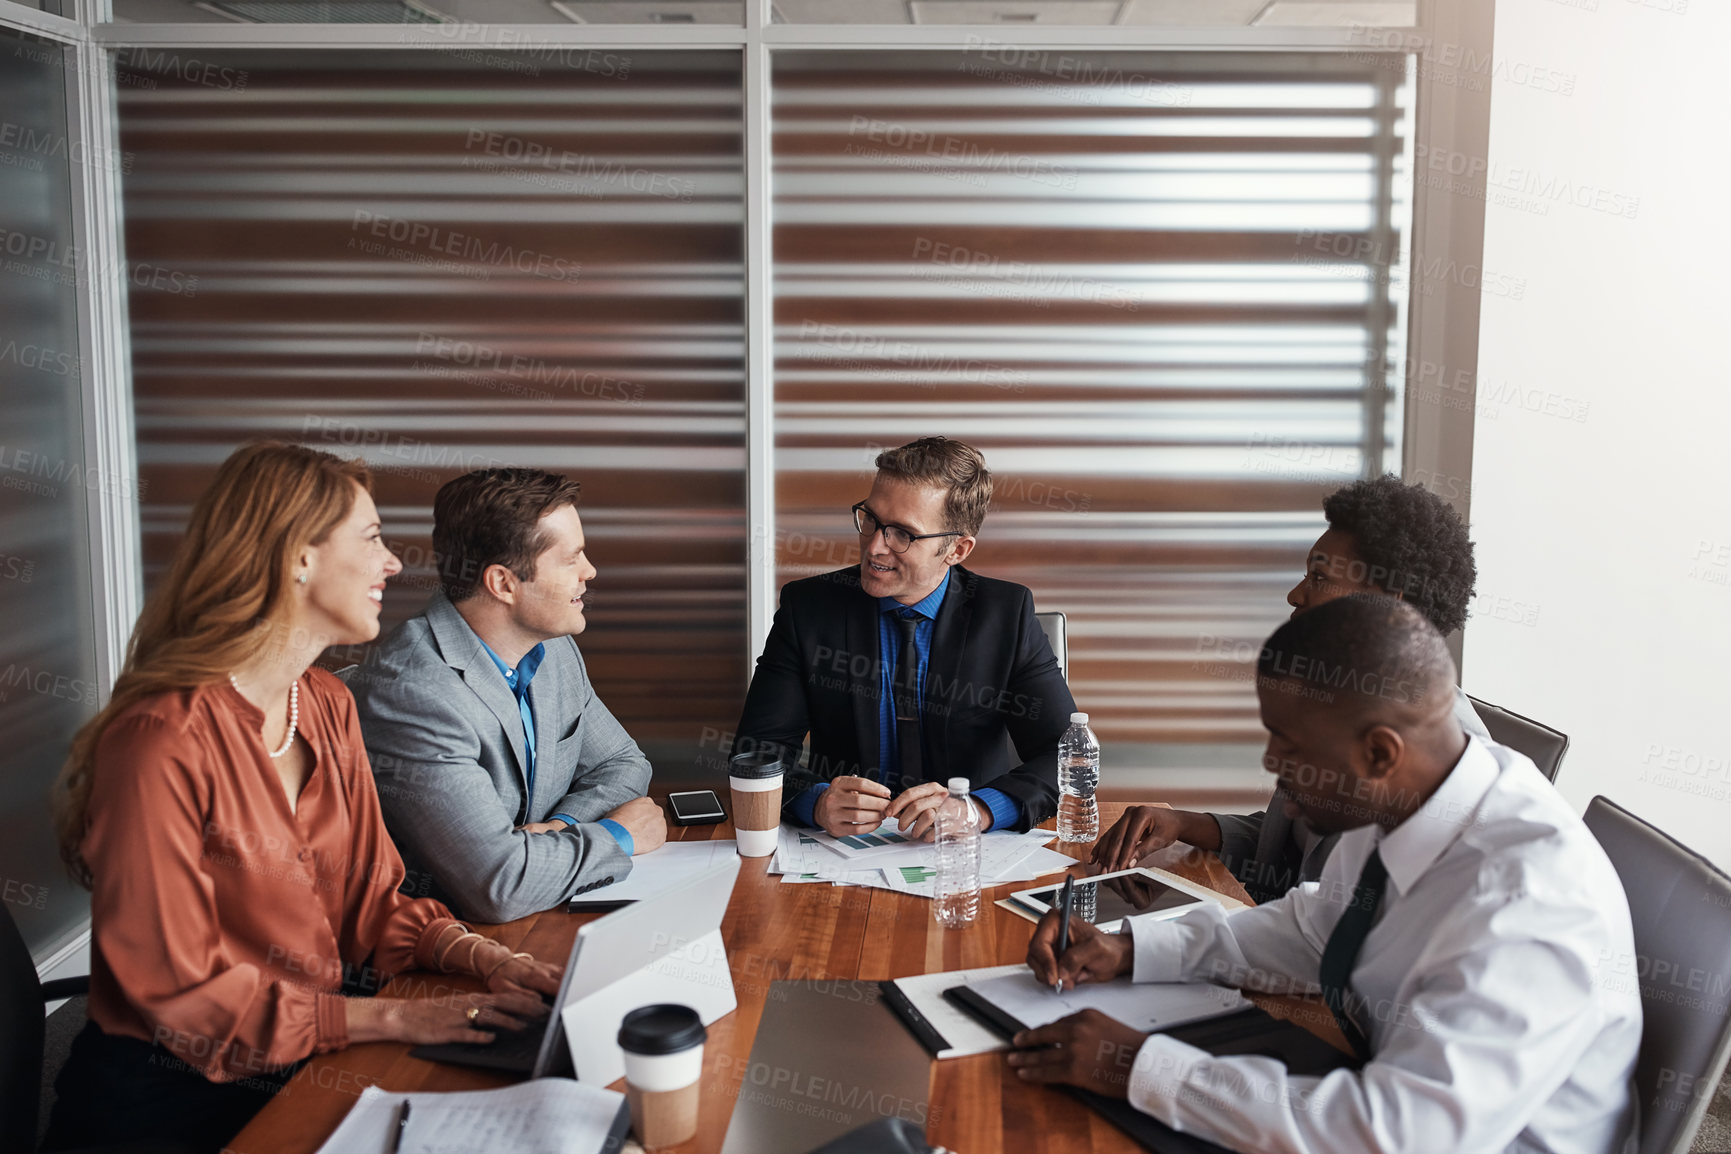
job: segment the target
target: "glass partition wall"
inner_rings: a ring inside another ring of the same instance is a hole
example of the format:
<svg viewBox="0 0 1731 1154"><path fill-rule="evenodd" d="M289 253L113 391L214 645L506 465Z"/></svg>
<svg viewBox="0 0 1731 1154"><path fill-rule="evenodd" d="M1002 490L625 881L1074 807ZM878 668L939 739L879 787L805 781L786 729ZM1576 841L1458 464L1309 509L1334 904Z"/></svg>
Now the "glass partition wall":
<svg viewBox="0 0 1731 1154"><path fill-rule="evenodd" d="M1447 151L1490 62L1415 70L1453 10L1411 1L948 0L870 5L802 0L0 0L0 27L25 33L29 50L4 54L8 142L19 83L53 116L45 68L81 115L112 198L75 162L70 197L42 184L60 160L7 164L8 212L39 233L63 210L87 239L71 302L44 277L12 277L4 324L75 332L80 359L50 406L42 368L1 363L15 435L132 484L128 495L86 491L77 510L17 500L4 553L58 568L57 590L0 576L0 612L55 647L60 673L106 692L144 587L157 577L215 463L250 437L287 437L370 460L391 541L408 566L387 594L386 627L416 611L431 590L430 501L439 483L480 464L536 464L576 475L600 576L585 646L600 692L650 753L662 781L714 780L781 582L858 558L845 509L864 492L877 449L933 432L968 438L985 449L999 482L975 566L1033 587L1039 606L1069 615L1073 687L1107 743L1105 782L1265 792L1246 648L1285 614L1281 602L1332 486L1389 468L1445 476L1452 413L1403 405L1404 367L1476 347L1476 291L1449 282L1409 284L1413 139ZM7 774L5 829L41 828L40 791L77 717L33 696L6 723L34 753ZM1427 215L1434 249L1483 209L1467 194ZM39 836L7 880L60 885ZM359 648L326 655L332 667L366 660ZM75 896L49 920L82 919Z"/></svg>
<svg viewBox="0 0 1731 1154"><path fill-rule="evenodd" d="M62 872L48 807L48 788L65 758L72 734L94 713L103 690L97 670L87 499L104 486L122 502L137 499L135 483L107 473L85 455L83 361L76 291L83 273L73 219L73 166L119 162L88 145L69 118L65 88L73 54L61 44L0 29L0 746L6 753L0 776L0 900L32 948L51 948L88 917L88 897Z"/></svg>
<svg viewBox="0 0 1731 1154"><path fill-rule="evenodd" d="M863 494L878 449L937 432L976 442L995 469L998 494L974 565L1033 588L1038 606L1068 614L1072 685L1120 765L1256 769L1260 728L1242 654L1276 624L1330 487L1399 464L1399 425L1386 370L1400 363L1401 284L1337 256L1369 247L1401 251L1404 72L1322 54L1130 53L1076 55L1076 80L1042 85L1037 68L983 67L978 52L780 52L771 77L776 583L858 558L846 508ZM504 462L562 469L581 479L599 581L585 647L606 700L670 776L712 768L747 679L743 106L738 53L614 51L532 55L206 52L195 80L124 58L119 83L128 254L161 273L130 291L147 581L168 558L186 508L217 460L246 437L281 436L365 456L378 468L387 532L410 567L388 592L386 628L418 610L433 586L429 511L436 486L469 467Z"/></svg>
<svg viewBox="0 0 1731 1154"><path fill-rule="evenodd" d="M1387 384L1400 359L1402 284L1336 256L1373 247L1399 252L1408 210L1401 189L1405 75L1373 63L1313 54L1070 54L1067 79L965 52L778 54L774 82L775 468L781 580L829 569L858 553L846 509L865 494L876 449L933 433L961 437L984 450L995 475L994 502L970 566L1030 586L1038 608L1067 614L1071 687L1117 766L1257 769L1263 736L1244 659L1282 618L1306 548L1322 529L1321 496L1357 475L1399 468L1398 396Z"/></svg>
<svg viewBox="0 0 1731 1154"><path fill-rule="evenodd" d="M597 568L582 647L601 696L661 769L690 772L702 732L728 728L737 717L746 679L741 97L738 53L576 52L534 59L398 52L204 54L203 63L227 88L162 73L118 87L122 146L135 160L124 187L127 253L161 274L131 288L131 320L139 460L151 493L142 510L146 587L169 561L191 502L232 447L252 437L287 439L370 461L386 537L406 566L385 592L384 631L419 611L437 584L431 549L431 501L440 484L470 469L510 464L559 470L579 479L589 556ZM369 646L331 651L326 665L365 663Z"/></svg>
<svg viewBox="0 0 1731 1154"><path fill-rule="evenodd" d="M1068 614L1075 695L1094 714L1113 766L1256 769L1260 732L1243 653L1287 613L1282 599L1320 525L1320 497L1342 481L1398 465L1402 277L1368 275L1363 251L1404 252L1405 71L1367 54L1078 52L1053 61L965 46L961 51L776 51L770 76L773 381L774 584L858 557L845 509L863 493L877 449L936 432L977 442L996 471L998 496L974 565L1033 587L1039 607ZM748 677L746 290L743 78L739 52L562 46L514 51L201 51L192 71L140 49L119 58L127 251L161 275L129 286L147 584L171 550L189 502L220 457L249 436L284 436L367 457L377 468L388 533L410 567L388 594L386 628L418 610L431 588L430 505L436 486L467 468L499 462L565 469L586 484L585 515L600 576L585 646L604 696L670 778L714 770Z"/></svg>
<svg viewBox="0 0 1731 1154"><path fill-rule="evenodd" d="M818 25L886 28L902 26L968 27L1009 43L1033 27L1089 28L1103 41L1109 28L1222 29L1295 29L1362 27L1409 27L1417 22L1419 0L775 0L758 8L753 0L112 0L114 20L132 23L367 24L583 25L740 26L753 19L773 25Z"/></svg>

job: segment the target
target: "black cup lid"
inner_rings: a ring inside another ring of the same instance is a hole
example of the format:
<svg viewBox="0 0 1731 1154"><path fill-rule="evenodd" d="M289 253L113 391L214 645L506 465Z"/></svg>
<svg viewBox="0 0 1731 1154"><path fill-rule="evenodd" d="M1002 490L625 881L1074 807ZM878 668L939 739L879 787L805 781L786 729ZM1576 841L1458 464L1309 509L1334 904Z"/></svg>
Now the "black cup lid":
<svg viewBox="0 0 1731 1154"><path fill-rule="evenodd" d="M746 779L760 779L773 777L784 774L785 767L780 751L771 749L761 749L735 755L730 759L729 772L731 776Z"/></svg>
<svg viewBox="0 0 1731 1154"><path fill-rule="evenodd" d="M698 1012L684 1005L666 1003L646 1006L630 1011L623 1019L616 1041L624 1051L641 1055L662 1055L682 1052L705 1043L706 1031Z"/></svg>

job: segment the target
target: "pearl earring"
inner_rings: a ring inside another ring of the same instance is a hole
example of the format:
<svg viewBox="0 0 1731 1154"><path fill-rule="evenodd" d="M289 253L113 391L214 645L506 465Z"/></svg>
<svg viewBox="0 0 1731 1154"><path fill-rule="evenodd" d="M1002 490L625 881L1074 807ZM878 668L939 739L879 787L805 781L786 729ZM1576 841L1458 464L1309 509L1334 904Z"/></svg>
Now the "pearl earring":
<svg viewBox="0 0 1731 1154"><path fill-rule="evenodd" d="M307 576L304 571L298 574L296 579L298 584L305 585L307 581Z"/></svg>

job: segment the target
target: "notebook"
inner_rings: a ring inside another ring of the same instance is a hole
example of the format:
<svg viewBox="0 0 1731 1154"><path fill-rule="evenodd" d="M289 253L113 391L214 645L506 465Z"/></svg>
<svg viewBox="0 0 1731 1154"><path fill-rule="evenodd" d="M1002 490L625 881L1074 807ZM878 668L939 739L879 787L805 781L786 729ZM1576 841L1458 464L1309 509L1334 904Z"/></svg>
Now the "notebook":
<svg viewBox="0 0 1731 1154"><path fill-rule="evenodd" d="M1219 1057L1253 1055L1274 1058L1298 1075L1321 1076L1337 1068L1357 1068L1356 1061L1296 1024L1276 1019L1256 1006L1224 1015L1198 1020L1163 1030L1168 1035ZM1158 1154L1234 1154L1228 1148L1172 1129L1155 1118L1137 1110L1128 1101L1107 1097L1072 1085L1060 1087L1109 1120L1141 1146ZM958 986L946 991L945 996L1005 1039L1028 1026L970 987Z"/></svg>
<svg viewBox="0 0 1731 1154"><path fill-rule="evenodd" d="M886 1002L931 1055L943 1059L1008 1049L1007 1037L979 1022L978 1016L946 995L953 987L964 986L977 991L1014 1018L1032 1027L1042 1025L1091 1007L1145 1032L1235 1012L1251 1004L1235 991L1198 983L1133 984L1127 981L1085 985L1060 993L1038 982L1024 963L1003 966L914 976L881 983Z"/></svg>
<svg viewBox="0 0 1731 1154"><path fill-rule="evenodd" d="M1046 1025L1087 1009L1097 1010L1145 1034L1244 1010L1252 1004L1235 989L1197 982L1148 983L1137 984L1125 979L1101 983L1089 983L1059 991L1042 983L1025 964L1018 971L962 986L1030 1029Z"/></svg>
<svg viewBox="0 0 1731 1154"><path fill-rule="evenodd" d="M601 1154L620 1150L631 1121L624 1094L560 1078L543 1078L495 1090L447 1093L399 1093L368 1086L318 1154L391 1154L394 1148L401 1154L451 1154L470 1151L510 1151L514 1154ZM400 1146L395 1146L403 1101L411 1105Z"/></svg>

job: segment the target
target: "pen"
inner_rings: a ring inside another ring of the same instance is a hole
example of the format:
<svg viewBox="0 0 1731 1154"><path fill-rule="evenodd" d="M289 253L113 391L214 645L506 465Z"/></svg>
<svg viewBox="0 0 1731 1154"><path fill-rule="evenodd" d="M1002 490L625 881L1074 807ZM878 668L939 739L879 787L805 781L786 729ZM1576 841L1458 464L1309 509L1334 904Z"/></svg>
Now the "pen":
<svg viewBox="0 0 1731 1154"><path fill-rule="evenodd" d="M401 1104L397 1121L397 1126L392 1145L392 1154L400 1154L404 1135L410 1116L410 1102L406 1097Z"/></svg>
<svg viewBox="0 0 1731 1154"><path fill-rule="evenodd" d="M1067 875L1062 891L1059 905L1060 915L1060 926L1056 957L1059 963L1069 947L1069 923L1072 913L1073 903L1074 875ZM1061 976L1057 981L1055 989L1061 995L1063 988Z"/></svg>

